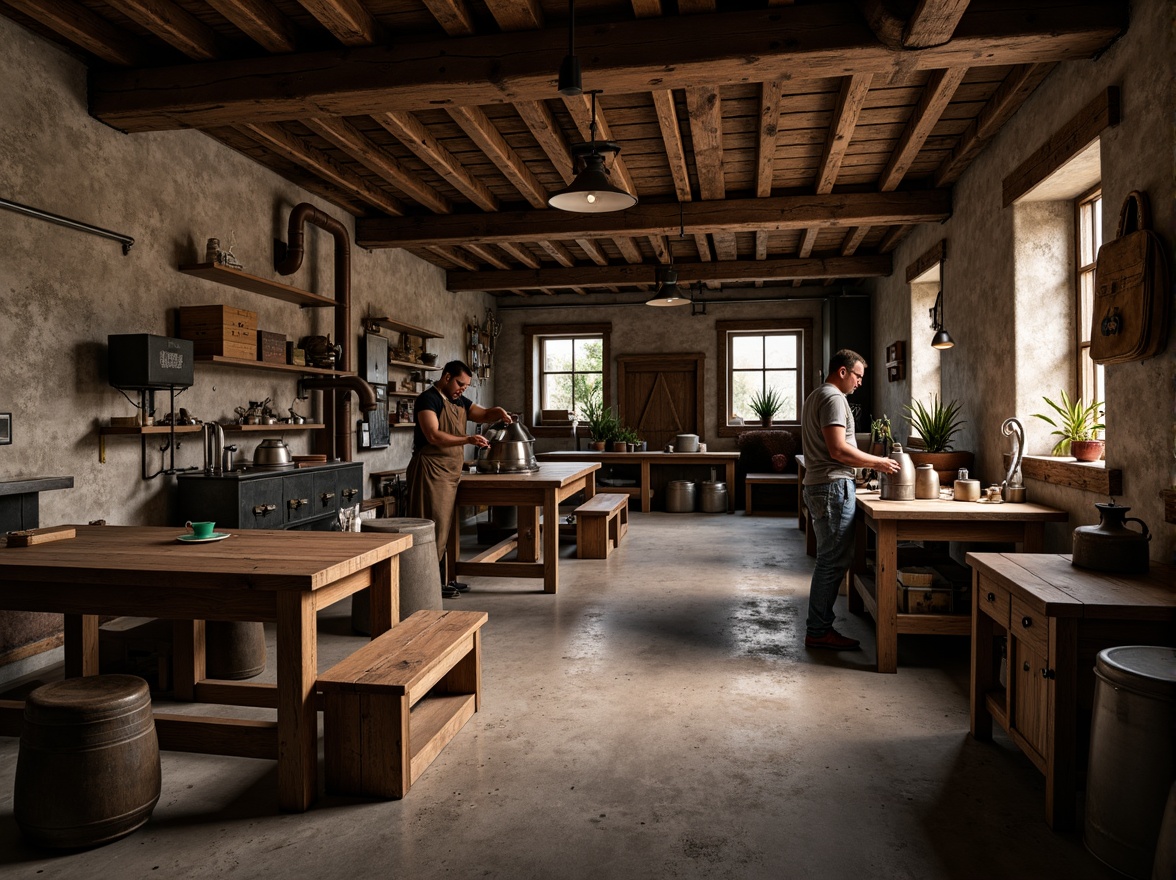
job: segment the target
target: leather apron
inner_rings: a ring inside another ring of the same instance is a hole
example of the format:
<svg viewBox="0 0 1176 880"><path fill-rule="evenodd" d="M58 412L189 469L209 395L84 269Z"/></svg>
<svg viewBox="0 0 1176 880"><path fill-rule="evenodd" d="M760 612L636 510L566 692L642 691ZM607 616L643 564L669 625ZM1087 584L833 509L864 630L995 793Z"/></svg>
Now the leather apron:
<svg viewBox="0 0 1176 880"><path fill-rule="evenodd" d="M464 458L464 446L442 447L426 444L412 456L406 474L409 486L408 516L429 519L434 521L438 561L444 556L450 529L454 519L457 489ZM445 399L439 418L440 432L461 436L466 434L467 411L461 405Z"/></svg>

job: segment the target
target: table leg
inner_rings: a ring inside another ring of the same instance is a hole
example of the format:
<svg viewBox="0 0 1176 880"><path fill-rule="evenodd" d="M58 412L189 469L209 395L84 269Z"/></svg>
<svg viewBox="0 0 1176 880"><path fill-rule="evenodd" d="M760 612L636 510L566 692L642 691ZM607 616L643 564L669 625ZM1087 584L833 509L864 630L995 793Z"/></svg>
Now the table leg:
<svg viewBox="0 0 1176 880"><path fill-rule="evenodd" d="M542 536L542 552L544 592L549 593L556 593L558 588L559 532L559 512L555 489L544 492L543 519L545 525Z"/></svg>
<svg viewBox="0 0 1176 880"><path fill-rule="evenodd" d="M993 689L993 648L994 628L993 621L980 605L979 576L977 570L972 571L972 625L970 681L970 728L972 736L979 740L990 740L992 736L992 716L987 707L986 697Z"/></svg>
<svg viewBox="0 0 1176 880"><path fill-rule="evenodd" d="M277 597L277 620L278 762L279 806L282 810L300 812L308 808L317 795L317 713L315 701L315 688L317 673L317 639L314 602L311 594L294 590L279 590Z"/></svg>
<svg viewBox="0 0 1176 880"><path fill-rule="evenodd" d="M641 460L640 467L641 507L642 513L647 513L651 511L651 499L652 495L651 480L651 468L649 459L646 458Z"/></svg>
<svg viewBox="0 0 1176 880"><path fill-rule="evenodd" d="M540 533L539 508L532 504L518 506L517 559L522 562L534 562L539 560ZM555 520L548 520L549 527L554 529L558 534L558 512Z"/></svg>
<svg viewBox="0 0 1176 880"><path fill-rule="evenodd" d="M877 672L895 673L897 668L897 523L892 520L877 520L876 525L877 543L875 593L877 612L876 622Z"/></svg>
<svg viewBox="0 0 1176 880"><path fill-rule="evenodd" d="M732 515L735 511L735 460L727 460L725 467L725 472L726 484L728 488L728 513Z"/></svg>
<svg viewBox="0 0 1176 880"><path fill-rule="evenodd" d="M371 637L374 639L400 622L399 579L399 554L375 564L371 567L371 583L369 588L370 604L370 619Z"/></svg>
<svg viewBox="0 0 1176 880"><path fill-rule="evenodd" d="M86 614L64 614L64 645L65 649L64 670L65 677L79 677L99 674L98 616Z"/></svg>
<svg viewBox="0 0 1176 880"><path fill-rule="evenodd" d="M864 577L867 573L866 562L866 551L868 527L859 512L857 521L855 525L855 541L854 560L850 567L848 574L847 607L851 613L860 614L864 609L864 602L855 585L855 575L859 574Z"/></svg>
<svg viewBox="0 0 1176 880"><path fill-rule="evenodd" d="M1023 538L1021 551L1028 553L1039 553L1044 551L1044 523L1040 522L1027 522L1023 524Z"/></svg>
<svg viewBox="0 0 1176 880"><path fill-rule="evenodd" d="M592 498L596 494L595 477L596 470L594 470L585 475L584 482L584 494L585 500Z"/></svg>
<svg viewBox="0 0 1176 880"><path fill-rule="evenodd" d="M458 575L457 566L460 556L460 533L459 516L455 514L446 543L445 566L445 583L455 581Z"/></svg>
<svg viewBox="0 0 1176 880"><path fill-rule="evenodd" d="M204 620L175 620L173 624L173 663L174 695L178 700L195 701L195 686L206 677L206 643L205 639L206 625Z"/></svg>
<svg viewBox="0 0 1176 880"><path fill-rule="evenodd" d="M1050 617L1048 668L1043 671L1050 680L1048 687L1053 690L1053 698L1049 700L1046 721L1046 771L1045 775L1046 821L1055 832L1072 828L1076 820L1076 767L1077 671L1077 619L1070 617Z"/></svg>

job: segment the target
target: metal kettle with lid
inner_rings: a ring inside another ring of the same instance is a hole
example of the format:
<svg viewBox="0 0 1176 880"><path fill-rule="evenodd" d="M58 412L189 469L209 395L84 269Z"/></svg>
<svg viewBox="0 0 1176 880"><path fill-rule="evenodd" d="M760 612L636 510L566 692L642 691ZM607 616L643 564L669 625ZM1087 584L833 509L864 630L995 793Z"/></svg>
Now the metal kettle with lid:
<svg viewBox="0 0 1176 880"><path fill-rule="evenodd" d="M879 473L880 487L880 496L882 500L906 501L915 500L916 469L910 455L903 451L901 444L894 443L888 457L898 462L900 467L898 473L894 474Z"/></svg>

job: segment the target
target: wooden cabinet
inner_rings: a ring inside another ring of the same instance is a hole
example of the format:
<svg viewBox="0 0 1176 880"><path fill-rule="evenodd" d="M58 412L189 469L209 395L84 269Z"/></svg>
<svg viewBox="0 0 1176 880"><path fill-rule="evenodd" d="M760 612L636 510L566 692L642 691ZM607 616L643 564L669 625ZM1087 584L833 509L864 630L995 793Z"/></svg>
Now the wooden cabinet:
<svg viewBox="0 0 1176 880"><path fill-rule="evenodd" d="M1046 821L1056 829L1071 828L1075 821L1076 780L1080 770L1084 769L1094 689L1093 667L1096 654L1106 647L1125 644L1176 645L1176 594L1171 589L1176 569L1152 561L1149 576L1110 575L1074 568L1067 555L1041 554L968 553L967 560L973 570L972 654L970 695L971 733L978 739L991 739L993 719L1046 777ZM1000 644L1005 644L1005 687L999 683Z"/></svg>

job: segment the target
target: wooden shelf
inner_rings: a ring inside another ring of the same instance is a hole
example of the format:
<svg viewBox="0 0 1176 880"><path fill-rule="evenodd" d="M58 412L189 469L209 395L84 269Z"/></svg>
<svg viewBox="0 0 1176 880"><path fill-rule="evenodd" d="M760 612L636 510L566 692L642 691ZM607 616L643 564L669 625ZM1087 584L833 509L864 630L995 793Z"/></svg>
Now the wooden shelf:
<svg viewBox="0 0 1176 880"><path fill-rule="evenodd" d="M322 429L325 425L318 423L291 424L287 423L270 425L223 424L222 428L225 433L233 433L306 431ZM150 426L100 426L99 435L110 436L159 435L172 434L173 428L167 425L154 425ZM203 425L179 425L174 428L175 434L197 433L203 430Z"/></svg>
<svg viewBox="0 0 1176 880"><path fill-rule="evenodd" d="M393 429L404 428L413 428L417 425L413 422L400 422L398 423L391 423L389 427Z"/></svg>
<svg viewBox="0 0 1176 880"><path fill-rule="evenodd" d="M223 430L227 433L277 432L284 432L291 431L296 432L322 429L326 426L321 423L305 423L301 424L279 423L274 425L258 424L234 424L222 425Z"/></svg>
<svg viewBox="0 0 1176 880"><path fill-rule="evenodd" d="M337 306L336 300L236 269L215 263L199 263L179 266L179 270L184 273L239 289L296 304L304 308L333 308Z"/></svg>
<svg viewBox="0 0 1176 880"><path fill-rule="evenodd" d="M386 317L370 317L362 320L366 328L380 327L426 339L442 339L443 335L434 331L390 319Z"/></svg>
<svg viewBox="0 0 1176 880"><path fill-rule="evenodd" d="M1025 455L1021 464L1022 474L1025 480L1036 480L1105 495L1122 495L1123 488L1121 468L1107 468L1105 462L1081 462L1069 457L1050 457Z"/></svg>
<svg viewBox="0 0 1176 880"><path fill-rule="evenodd" d="M431 366L420 363L407 361L396 360L390 358L388 362L390 366L397 366L415 369L422 371L438 371L443 368L439 366Z"/></svg>
<svg viewBox="0 0 1176 880"><path fill-rule="evenodd" d="M306 366L285 364L212 355L198 355L193 359L198 363L207 363L272 371L331 376L354 376L358 373Z"/></svg>

